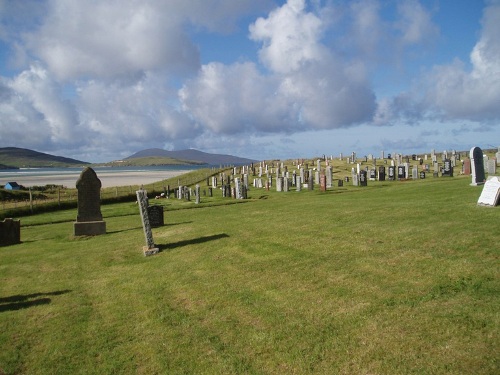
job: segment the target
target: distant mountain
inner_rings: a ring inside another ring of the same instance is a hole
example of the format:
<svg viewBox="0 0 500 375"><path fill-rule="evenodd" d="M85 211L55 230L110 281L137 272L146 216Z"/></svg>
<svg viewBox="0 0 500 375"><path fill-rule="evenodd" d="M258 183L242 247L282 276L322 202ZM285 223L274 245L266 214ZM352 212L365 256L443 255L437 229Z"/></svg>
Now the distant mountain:
<svg viewBox="0 0 500 375"><path fill-rule="evenodd" d="M32 167L30 168L49 167L58 167L81 166L90 163L69 158L47 154L27 149L12 147L7 147L3 148L0 148L0 165L3 165L9 168L25 168Z"/></svg>
<svg viewBox="0 0 500 375"><path fill-rule="evenodd" d="M188 149L176 151L170 151L154 148L140 151L126 158L125 160L136 159L134 158L157 157L164 157L192 162L197 164L201 163L215 165L236 165L249 164L256 161L250 159L238 157L230 155L218 154L213 154L207 153L193 149Z"/></svg>

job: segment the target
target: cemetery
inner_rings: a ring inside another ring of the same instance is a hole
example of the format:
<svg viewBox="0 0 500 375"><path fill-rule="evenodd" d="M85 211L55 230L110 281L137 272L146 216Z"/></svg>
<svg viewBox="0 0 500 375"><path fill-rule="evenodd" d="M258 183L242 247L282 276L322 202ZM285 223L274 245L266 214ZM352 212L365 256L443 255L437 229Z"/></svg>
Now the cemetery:
<svg viewBox="0 0 500 375"><path fill-rule="evenodd" d="M468 151L409 155L381 153L380 158L353 154L324 156L307 159L264 161L250 165L191 172L185 176L148 185L131 187L122 198L102 199L116 190L100 188L99 176L90 168L85 168L72 194L78 202L37 208L18 205L0 211L0 227L5 239L0 245L0 374L65 373L101 373L334 374L498 374L500 280L499 275L500 221L498 153L484 154L478 146Z"/></svg>

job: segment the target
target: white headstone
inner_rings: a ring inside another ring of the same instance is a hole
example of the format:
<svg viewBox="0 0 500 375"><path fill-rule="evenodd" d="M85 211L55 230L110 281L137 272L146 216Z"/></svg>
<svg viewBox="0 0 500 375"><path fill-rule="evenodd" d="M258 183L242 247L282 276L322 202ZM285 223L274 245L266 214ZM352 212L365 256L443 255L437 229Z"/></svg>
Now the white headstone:
<svg viewBox="0 0 500 375"><path fill-rule="evenodd" d="M500 188L500 180L498 176L493 176L488 178L483 187L483 189L477 203L479 205L491 206L495 206L499 204Z"/></svg>

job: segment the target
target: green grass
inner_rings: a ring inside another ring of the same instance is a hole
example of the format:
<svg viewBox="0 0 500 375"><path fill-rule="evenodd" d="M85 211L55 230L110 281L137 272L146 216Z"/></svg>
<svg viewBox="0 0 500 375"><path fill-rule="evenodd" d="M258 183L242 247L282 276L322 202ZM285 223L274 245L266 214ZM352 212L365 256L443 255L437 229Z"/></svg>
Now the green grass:
<svg viewBox="0 0 500 375"><path fill-rule="evenodd" d="M482 187L469 187L469 178L457 177L401 182L369 183L368 188L336 187L326 193L305 191L284 193L251 188L246 202L227 199L202 197L202 204L175 200L150 201L165 205L165 227L153 228L154 241L163 251L152 257L142 256L144 237L136 203L120 203L101 207L108 228L105 236L74 238L72 234L76 209L21 218L23 244L0 248L0 374L93 374L114 373L163 374L167 373L230 374L498 374L499 282L499 208L478 207L476 203Z"/></svg>

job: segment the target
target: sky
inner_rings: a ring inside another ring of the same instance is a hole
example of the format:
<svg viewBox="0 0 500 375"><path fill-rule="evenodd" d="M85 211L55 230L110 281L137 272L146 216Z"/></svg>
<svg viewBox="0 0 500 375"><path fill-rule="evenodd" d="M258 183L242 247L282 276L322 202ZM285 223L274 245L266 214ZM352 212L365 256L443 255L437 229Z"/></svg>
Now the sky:
<svg viewBox="0 0 500 375"><path fill-rule="evenodd" d="M362 155L386 153L419 154L449 150L468 150L472 147L495 148L500 145L500 0L127 0L0 0L0 147L20 147L90 162L103 162L121 159L143 149L154 148L177 150L192 148L210 153L227 154L259 160L305 158L355 153Z"/></svg>

